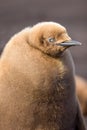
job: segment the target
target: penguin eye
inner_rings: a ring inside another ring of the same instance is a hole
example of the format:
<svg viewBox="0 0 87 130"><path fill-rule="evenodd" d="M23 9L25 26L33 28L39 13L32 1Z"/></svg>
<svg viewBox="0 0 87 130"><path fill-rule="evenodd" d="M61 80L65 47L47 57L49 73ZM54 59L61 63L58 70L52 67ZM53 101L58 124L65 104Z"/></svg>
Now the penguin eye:
<svg viewBox="0 0 87 130"><path fill-rule="evenodd" d="M55 38L48 38L48 42L55 42Z"/></svg>

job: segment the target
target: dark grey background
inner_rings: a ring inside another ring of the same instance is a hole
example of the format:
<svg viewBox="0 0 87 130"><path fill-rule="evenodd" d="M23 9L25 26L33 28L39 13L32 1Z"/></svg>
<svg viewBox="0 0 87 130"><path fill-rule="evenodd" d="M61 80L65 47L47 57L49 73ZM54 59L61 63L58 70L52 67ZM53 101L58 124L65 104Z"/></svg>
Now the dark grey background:
<svg viewBox="0 0 87 130"><path fill-rule="evenodd" d="M32 26L32 25L42 21L53 21L58 22L65 26L67 29L69 33L69 35L73 38L71 39L77 40L83 43L83 45L79 47L75 47L71 48L71 52L73 56L75 63L76 69L76 73L82 76L87 79L87 0L0 0L0 53L9 39L12 35L18 32L22 29L28 26Z"/></svg>

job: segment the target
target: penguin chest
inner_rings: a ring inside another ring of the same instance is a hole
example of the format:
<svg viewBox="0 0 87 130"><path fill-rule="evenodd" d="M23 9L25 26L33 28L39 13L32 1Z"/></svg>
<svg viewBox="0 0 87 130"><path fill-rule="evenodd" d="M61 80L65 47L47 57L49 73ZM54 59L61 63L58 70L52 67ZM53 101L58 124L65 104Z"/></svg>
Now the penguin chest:
<svg viewBox="0 0 87 130"><path fill-rule="evenodd" d="M46 130L50 130L52 129L57 130L58 128L61 130L62 126L63 126L65 130L67 125L67 128L73 125L73 121L71 121L71 117L72 117L74 121L75 117L75 115L76 107L74 107L75 103L73 87L72 87L70 82L68 82L69 79L66 75L63 70L63 68L59 68L59 67L56 62L56 65L53 64L52 63L50 68L49 65L46 65L45 68L42 64L43 69L40 70L40 67L37 72L38 73L39 73L39 78L38 75L37 75L35 79L36 80L34 85L35 85L33 90L32 93L32 97L31 108L33 108L32 110L34 119L33 122L37 127L39 126L44 129L45 128L49 128ZM67 82L65 82L66 80ZM70 116L67 116L68 115Z"/></svg>

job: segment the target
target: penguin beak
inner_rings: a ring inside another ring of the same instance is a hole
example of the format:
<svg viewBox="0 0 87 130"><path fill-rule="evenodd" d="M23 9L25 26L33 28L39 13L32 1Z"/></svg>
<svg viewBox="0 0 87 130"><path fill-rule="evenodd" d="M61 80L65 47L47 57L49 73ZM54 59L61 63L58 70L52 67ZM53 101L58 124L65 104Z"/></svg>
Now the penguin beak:
<svg viewBox="0 0 87 130"><path fill-rule="evenodd" d="M55 44L61 46L66 47L77 46L81 45L81 43L77 41L71 40L70 41L64 42L57 44Z"/></svg>

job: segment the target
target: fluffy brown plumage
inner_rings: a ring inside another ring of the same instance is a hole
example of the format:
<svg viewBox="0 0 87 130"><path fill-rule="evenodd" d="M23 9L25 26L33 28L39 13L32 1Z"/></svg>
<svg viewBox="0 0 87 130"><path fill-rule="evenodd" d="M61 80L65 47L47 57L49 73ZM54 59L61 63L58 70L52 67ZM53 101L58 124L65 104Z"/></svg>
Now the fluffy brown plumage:
<svg viewBox="0 0 87 130"><path fill-rule="evenodd" d="M73 62L70 54L67 48L71 46L70 42L71 38L69 37L65 28L59 24L51 22L45 22L36 25L31 28L27 28L14 36L10 40L7 44L2 54L0 61L0 130L85 130L85 128L83 120L75 93L75 88L74 73ZM66 40L69 43L65 43Z"/></svg>

